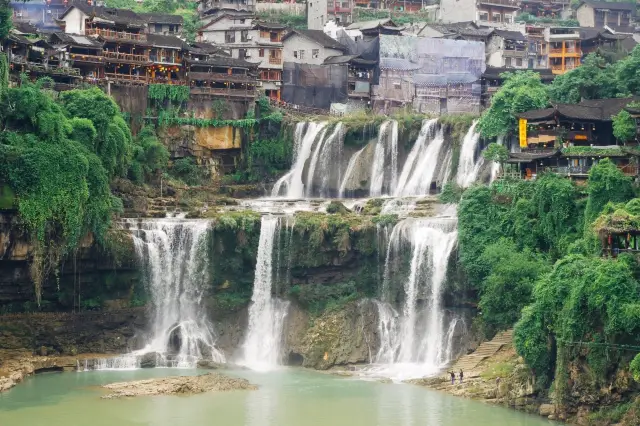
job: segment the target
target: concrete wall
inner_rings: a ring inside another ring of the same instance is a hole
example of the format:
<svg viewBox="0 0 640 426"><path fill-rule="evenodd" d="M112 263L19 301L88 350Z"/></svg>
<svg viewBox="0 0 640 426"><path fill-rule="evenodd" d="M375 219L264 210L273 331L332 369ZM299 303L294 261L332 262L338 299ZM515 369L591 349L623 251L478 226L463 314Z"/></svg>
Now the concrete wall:
<svg viewBox="0 0 640 426"><path fill-rule="evenodd" d="M88 16L82 12L78 8L74 8L62 19L66 22L65 29L65 33L76 34L84 34L85 30L85 20Z"/></svg>
<svg viewBox="0 0 640 426"><path fill-rule="evenodd" d="M441 21L445 23L452 23L470 21L475 21L478 19L476 11L476 0L441 0L439 16Z"/></svg>
<svg viewBox="0 0 640 426"><path fill-rule="evenodd" d="M323 30L324 26L328 20L328 4L327 0L308 0L307 4L308 8L308 12L307 19L308 29L317 30Z"/></svg>
<svg viewBox="0 0 640 426"><path fill-rule="evenodd" d="M594 27L595 25L594 13L594 9L590 6L586 4L582 4L576 11L576 17L581 27Z"/></svg>
<svg viewBox="0 0 640 426"><path fill-rule="evenodd" d="M501 67L505 66L502 52L504 48L504 41L501 37L493 36L488 41L485 46L486 56L486 62L487 66L496 67Z"/></svg>
<svg viewBox="0 0 640 426"><path fill-rule="evenodd" d="M262 2L256 4L256 12L279 12L288 14L299 15L304 15L306 11L306 5L302 3L272 3Z"/></svg>
<svg viewBox="0 0 640 426"><path fill-rule="evenodd" d="M296 34L294 34L286 39L284 43L284 49L283 53L285 62L289 62L307 64L321 65L328 56L333 56L342 55L343 53L338 50L324 47L306 38ZM304 50L304 57L301 59L299 53L297 59L294 55L294 51L299 52ZM313 50L318 49L318 54L317 58L313 58Z"/></svg>

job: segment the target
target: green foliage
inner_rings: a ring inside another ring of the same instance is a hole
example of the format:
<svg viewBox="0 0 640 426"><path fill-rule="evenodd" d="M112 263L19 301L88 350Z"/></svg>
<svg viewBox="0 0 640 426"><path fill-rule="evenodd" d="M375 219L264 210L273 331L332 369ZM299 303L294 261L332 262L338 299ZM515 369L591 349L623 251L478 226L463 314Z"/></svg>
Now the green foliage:
<svg viewBox="0 0 640 426"><path fill-rule="evenodd" d="M552 24L556 26L565 27L579 27L579 22L575 19L566 19L566 20L548 17L538 17L526 12L517 15L517 21L522 22L529 24Z"/></svg>
<svg viewBox="0 0 640 426"><path fill-rule="evenodd" d="M197 185L201 184L204 177L204 175L201 169L195 162L194 157L185 157L174 161L170 170L170 174L186 183L190 185Z"/></svg>
<svg viewBox="0 0 640 426"><path fill-rule="evenodd" d="M505 163L509 157L509 152L506 147L500 144L496 143L490 143L482 153L483 157L487 160L501 164Z"/></svg>
<svg viewBox="0 0 640 426"><path fill-rule="evenodd" d="M630 371L632 374L635 381L640 382L640 354L639 354L635 356L630 364Z"/></svg>
<svg viewBox="0 0 640 426"><path fill-rule="evenodd" d="M331 201L329 205L327 206L326 211L329 214L346 214L350 213L350 210L345 207L341 202L337 201Z"/></svg>
<svg viewBox="0 0 640 426"><path fill-rule="evenodd" d="M59 102L54 101L50 94L31 83L23 82L22 87L8 89L0 107L4 112L2 127L7 130L0 135L0 181L6 182L17 197L19 215L34 244L34 259L31 273L35 286L36 299L39 304L41 284L56 267L62 255L76 247L81 237L91 231L99 242L103 241L114 209L121 208L121 203L116 203L109 190L109 172L104 166L114 168L127 161L127 146L129 130L120 117L113 101L97 89L82 91L76 90L60 95ZM113 136L115 128L121 133ZM94 146L97 141L102 146ZM107 148L120 144L113 149Z"/></svg>
<svg viewBox="0 0 640 426"><path fill-rule="evenodd" d="M594 53L587 56L580 66L562 75L557 76L549 87L549 94L551 99L557 102L570 103L578 103L582 99L595 99L616 97L618 94L618 85L615 72L615 66L606 62L604 58Z"/></svg>
<svg viewBox="0 0 640 426"><path fill-rule="evenodd" d="M621 110L618 114L612 116L613 122L613 135L618 141L623 143L632 139L635 137L637 128L635 120L630 113L625 110Z"/></svg>
<svg viewBox="0 0 640 426"><path fill-rule="evenodd" d="M445 204L458 203L460 200L465 189L459 186L454 182L449 182L444 185L439 195L439 199L441 203Z"/></svg>
<svg viewBox="0 0 640 426"><path fill-rule="evenodd" d="M587 186L587 192L589 196L585 211L585 229L589 229L592 223L600 213L606 204L610 202L617 203L629 201L633 196L631 178L624 175L622 171L617 168L615 164L608 159L602 159L596 166L592 167L589 173L589 178Z"/></svg>
<svg viewBox="0 0 640 426"><path fill-rule="evenodd" d="M547 90L541 81L538 73L518 71L514 73L504 73L505 80L501 87L492 98L491 107L485 111L480 120L478 128L483 136L491 138L506 134L515 129L517 123L514 114L546 107L548 103Z"/></svg>
<svg viewBox="0 0 640 426"><path fill-rule="evenodd" d="M271 11L267 10L265 11L260 11L256 13L256 17L260 20L270 22L278 23L283 25L289 28L296 29L307 29L307 17L303 14L301 15L286 13L276 10Z"/></svg>
<svg viewBox="0 0 640 426"><path fill-rule="evenodd" d="M640 46L636 45L630 55L627 56L618 62L615 71L616 75L616 79L621 88L621 92L626 95L636 95L640 94L640 73L637 72L640 68Z"/></svg>
<svg viewBox="0 0 640 426"><path fill-rule="evenodd" d="M564 156L579 157L604 157L622 155L623 153L620 147L604 148L604 149L587 146L572 146L561 149Z"/></svg>
<svg viewBox="0 0 640 426"><path fill-rule="evenodd" d="M384 214L376 216L372 217L372 222L378 226L383 227L393 227L399 220L399 218L397 214Z"/></svg>
<svg viewBox="0 0 640 426"><path fill-rule="evenodd" d="M533 286L539 275L544 274L547 268L546 262L528 249L520 251L512 240L502 239L497 242L486 247L479 260L488 273L484 278L481 285L479 307L482 315L481 319L487 335L510 328L519 319L522 308L530 303Z"/></svg>
<svg viewBox="0 0 640 426"><path fill-rule="evenodd" d="M3 41L7 36L12 27L12 10L9 0L0 0L0 41Z"/></svg>
<svg viewBox="0 0 640 426"><path fill-rule="evenodd" d="M289 296L313 314L318 314L325 310L331 310L336 309L347 303L358 299L361 295L359 293L355 282L351 281L345 283L329 285L316 284L296 285L290 288L289 292Z"/></svg>
<svg viewBox="0 0 640 426"><path fill-rule="evenodd" d="M169 159L169 153L165 146L158 140L153 129L148 126L141 128L134 142L133 149L133 158L128 171L128 177L138 184L150 181L155 176L161 175L166 171Z"/></svg>
<svg viewBox="0 0 640 426"><path fill-rule="evenodd" d="M157 84L150 84L148 87L148 98L159 101L169 100L173 102L184 102L188 100L190 95L190 87L181 85Z"/></svg>

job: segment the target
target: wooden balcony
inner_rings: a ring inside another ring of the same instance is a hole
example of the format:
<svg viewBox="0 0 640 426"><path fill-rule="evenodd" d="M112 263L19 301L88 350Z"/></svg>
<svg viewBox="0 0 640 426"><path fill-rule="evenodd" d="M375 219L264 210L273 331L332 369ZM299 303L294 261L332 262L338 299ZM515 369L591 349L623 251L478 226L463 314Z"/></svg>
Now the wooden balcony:
<svg viewBox="0 0 640 426"><path fill-rule="evenodd" d="M27 67L30 71L42 74L57 75L71 76L76 77L80 77L80 70L76 68L64 67L52 67L50 66L46 67L41 64L28 63Z"/></svg>
<svg viewBox="0 0 640 426"><path fill-rule="evenodd" d="M251 82L257 79L248 75L240 74L214 73L200 72L188 72L188 80L208 81L221 82Z"/></svg>
<svg viewBox="0 0 640 426"><path fill-rule="evenodd" d="M93 28L89 28L85 30L85 35L89 36L96 35L104 38L124 40L140 41L142 42L147 41L147 35L143 33L133 33L113 30L105 29Z"/></svg>
<svg viewBox="0 0 640 426"><path fill-rule="evenodd" d="M149 80L146 76L140 76L124 74L112 73L105 73L105 78L111 81L129 83L131 84L142 85L148 84Z"/></svg>
<svg viewBox="0 0 640 426"><path fill-rule="evenodd" d="M563 57L561 56L570 57L581 57L582 55L582 50L579 48L550 48L549 51L549 56L552 57Z"/></svg>
<svg viewBox="0 0 640 426"><path fill-rule="evenodd" d="M269 60L269 64L277 65L281 65L282 63L282 58L270 57Z"/></svg>
<svg viewBox="0 0 640 426"><path fill-rule="evenodd" d="M504 50L503 51L503 55L504 57L523 58L527 55L525 50L510 50L506 49Z"/></svg>
<svg viewBox="0 0 640 426"><path fill-rule="evenodd" d="M146 64L151 62L148 55L132 54L125 53L104 51L103 55L107 60L109 62L121 62L125 63Z"/></svg>
<svg viewBox="0 0 640 426"><path fill-rule="evenodd" d="M72 53L71 52L70 57L74 62L93 63L103 63L104 61L104 57L102 56L97 55L79 54Z"/></svg>
<svg viewBox="0 0 640 426"><path fill-rule="evenodd" d="M226 97L231 97L254 98L258 95L255 89L239 89L221 88L199 87L191 87L190 93L194 95L206 95Z"/></svg>

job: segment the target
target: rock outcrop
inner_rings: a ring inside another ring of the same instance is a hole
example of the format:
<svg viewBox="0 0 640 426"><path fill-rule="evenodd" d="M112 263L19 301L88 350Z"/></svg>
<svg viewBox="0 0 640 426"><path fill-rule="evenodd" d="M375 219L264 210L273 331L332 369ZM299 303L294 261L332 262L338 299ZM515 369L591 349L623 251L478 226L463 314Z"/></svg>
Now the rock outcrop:
<svg viewBox="0 0 640 426"><path fill-rule="evenodd" d="M195 376L183 376L115 383L103 386L112 392L101 397L104 399L109 399L125 397L180 394L196 394L213 391L248 390L254 390L258 388L246 380L241 378L234 378L217 373L210 373L205 375Z"/></svg>

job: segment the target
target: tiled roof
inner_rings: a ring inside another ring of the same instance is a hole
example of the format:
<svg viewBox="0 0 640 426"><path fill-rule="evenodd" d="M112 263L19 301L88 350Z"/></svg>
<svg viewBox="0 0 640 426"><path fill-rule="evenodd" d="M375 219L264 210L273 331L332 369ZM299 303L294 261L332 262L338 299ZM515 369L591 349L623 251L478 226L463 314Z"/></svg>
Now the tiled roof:
<svg viewBox="0 0 640 426"><path fill-rule="evenodd" d="M189 46L182 40L175 36L168 35L152 34L147 34L147 40L149 44L155 47L162 47L178 49L188 49Z"/></svg>
<svg viewBox="0 0 640 426"><path fill-rule="evenodd" d="M384 19L358 22L350 24L347 28L347 30L360 30L362 31L371 30L383 27L397 27L398 29L402 29L396 25L389 17Z"/></svg>
<svg viewBox="0 0 640 426"><path fill-rule="evenodd" d="M35 34L38 32L37 27L28 22L13 22L12 26L14 31L23 34Z"/></svg>
<svg viewBox="0 0 640 426"><path fill-rule="evenodd" d="M544 109L540 109L527 111L522 113L515 114L515 116L519 118L523 118L529 120L540 120L554 117L555 112L555 108L546 108Z"/></svg>
<svg viewBox="0 0 640 426"><path fill-rule="evenodd" d="M194 42L189 44L189 50L195 53L208 54L214 54L220 56L227 56L229 57L232 56L220 48L220 47L210 43L202 42Z"/></svg>
<svg viewBox="0 0 640 426"><path fill-rule="evenodd" d="M630 11L636 11L636 5L632 3L620 2L605 2L585 0L586 1L582 1L580 5L585 4L595 9L623 10Z"/></svg>
<svg viewBox="0 0 640 426"><path fill-rule="evenodd" d="M380 58L380 69L384 69L406 71L415 70L420 69L420 65L412 62L407 59L397 58Z"/></svg>
<svg viewBox="0 0 640 426"><path fill-rule="evenodd" d="M86 47L88 48L99 49L103 47L103 43L96 39L82 35L69 34L63 33L55 33L51 35L50 42L55 45L57 41L63 44Z"/></svg>
<svg viewBox="0 0 640 426"><path fill-rule="evenodd" d="M258 28L270 29L277 30L283 30L287 28L286 26L278 23L262 21L256 21L254 25Z"/></svg>
<svg viewBox="0 0 640 426"><path fill-rule="evenodd" d="M153 24L157 23L162 24L166 23L167 24L176 24L181 25L184 21L183 16L179 15L168 14L156 13L140 13L139 16L147 22Z"/></svg>
<svg viewBox="0 0 640 426"><path fill-rule="evenodd" d="M323 63L323 64L327 65L338 64L344 64L349 62L353 59L358 57L358 55L341 55L337 56L330 56L325 59Z"/></svg>
<svg viewBox="0 0 640 426"><path fill-rule="evenodd" d="M282 38L283 43L287 39L296 34L307 39L312 41L324 47L333 49L337 50L346 51L346 47L341 44L326 34L321 30L305 30L293 29Z"/></svg>
<svg viewBox="0 0 640 426"><path fill-rule="evenodd" d="M537 110L533 110L515 115L520 118L525 118L529 120L539 120L553 117L557 114L569 119L596 121L612 121L611 117L619 112L623 109L630 103L640 98L611 98L605 99L585 100L577 104L557 104L551 108Z"/></svg>
<svg viewBox="0 0 640 426"><path fill-rule="evenodd" d="M495 31L494 29L494 34L508 40L525 41L527 41L526 40L525 36L521 33L517 31L512 31L500 30L496 29Z"/></svg>
<svg viewBox="0 0 640 426"><path fill-rule="evenodd" d="M555 156L560 154L561 150L554 150L540 153L532 153L526 152L514 153L510 153L508 163L525 163L541 159L548 158Z"/></svg>
<svg viewBox="0 0 640 426"><path fill-rule="evenodd" d="M78 2L70 6L60 17L60 20L62 18L74 8L77 8L87 15L95 17L105 21L112 22L117 25L124 25L132 27L143 28L147 22L143 18L131 10L125 9L110 8L101 6L93 6L80 2Z"/></svg>

